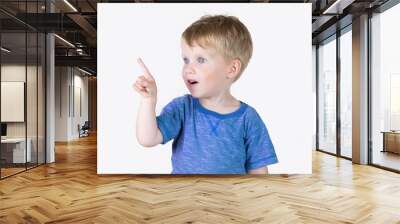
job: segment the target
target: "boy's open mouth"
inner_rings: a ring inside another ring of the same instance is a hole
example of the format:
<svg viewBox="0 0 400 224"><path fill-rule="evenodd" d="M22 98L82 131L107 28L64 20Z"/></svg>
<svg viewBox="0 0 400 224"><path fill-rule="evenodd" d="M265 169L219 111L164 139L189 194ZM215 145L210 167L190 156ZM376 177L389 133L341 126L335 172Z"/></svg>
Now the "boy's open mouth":
<svg viewBox="0 0 400 224"><path fill-rule="evenodd" d="M199 83L198 82L194 80L188 80L188 83L192 85Z"/></svg>

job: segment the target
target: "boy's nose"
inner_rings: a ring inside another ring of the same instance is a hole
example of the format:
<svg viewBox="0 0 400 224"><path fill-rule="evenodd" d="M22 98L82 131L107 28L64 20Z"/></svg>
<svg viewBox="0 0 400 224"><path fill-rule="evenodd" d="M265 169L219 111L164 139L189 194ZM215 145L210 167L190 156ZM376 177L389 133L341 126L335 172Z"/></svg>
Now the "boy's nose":
<svg viewBox="0 0 400 224"><path fill-rule="evenodd" d="M192 66L190 65L185 65L184 69L184 73L187 74L193 74L194 72L194 70Z"/></svg>

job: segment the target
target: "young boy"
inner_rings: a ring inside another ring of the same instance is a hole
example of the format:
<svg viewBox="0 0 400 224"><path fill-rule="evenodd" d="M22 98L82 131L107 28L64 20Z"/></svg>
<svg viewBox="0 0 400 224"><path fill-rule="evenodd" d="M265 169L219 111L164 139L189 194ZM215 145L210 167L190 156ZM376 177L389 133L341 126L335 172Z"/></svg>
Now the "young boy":
<svg viewBox="0 0 400 224"><path fill-rule="evenodd" d="M246 27L236 17L218 15L216 16L204 16L189 26L182 34L181 45L183 62L182 77L191 94L186 95L176 98L164 107L160 115L156 117L155 110L157 98L157 89L155 81L150 72L141 59L137 60L145 73L137 79L134 85L135 90L142 96L137 119L136 134L137 140L142 146L151 147L160 144L164 144L173 139L172 150L172 158L173 174L268 174L267 166L278 162L275 152L266 127L254 108L238 100L230 94L230 86L240 77L247 65L252 55L252 42L250 34Z"/></svg>

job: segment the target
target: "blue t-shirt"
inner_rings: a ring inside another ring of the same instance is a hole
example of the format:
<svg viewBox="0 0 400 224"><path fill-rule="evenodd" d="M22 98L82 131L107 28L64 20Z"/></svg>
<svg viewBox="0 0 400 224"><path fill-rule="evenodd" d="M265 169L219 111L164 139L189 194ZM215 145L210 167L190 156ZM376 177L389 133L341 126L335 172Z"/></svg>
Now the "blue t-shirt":
<svg viewBox="0 0 400 224"><path fill-rule="evenodd" d="M251 170L273 164L278 162L274 148L265 125L255 109L248 105L242 102L240 108L235 111L228 114L221 114L207 109L201 105L198 99L189 95L185 95L180 97L176 98L164 107L161 113L157 118L157 123L163 138L162 145L174 138L172 146L172 160L173 174L244 174Z"/></svg>

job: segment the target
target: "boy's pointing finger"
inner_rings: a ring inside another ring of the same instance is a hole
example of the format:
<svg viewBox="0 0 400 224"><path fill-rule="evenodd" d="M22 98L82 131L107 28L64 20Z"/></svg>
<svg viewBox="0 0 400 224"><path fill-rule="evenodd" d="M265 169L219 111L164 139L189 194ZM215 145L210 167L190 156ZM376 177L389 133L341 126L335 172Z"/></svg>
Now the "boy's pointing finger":
<svg viewBox="0 0 400 224"><path fill-rule="evenodd" d="M143 71L147 79L148 78L153 79L154 81L154 79L151 74L149 70L140 57L139 59L138 57L137 61L142 68Z"/></svg>

